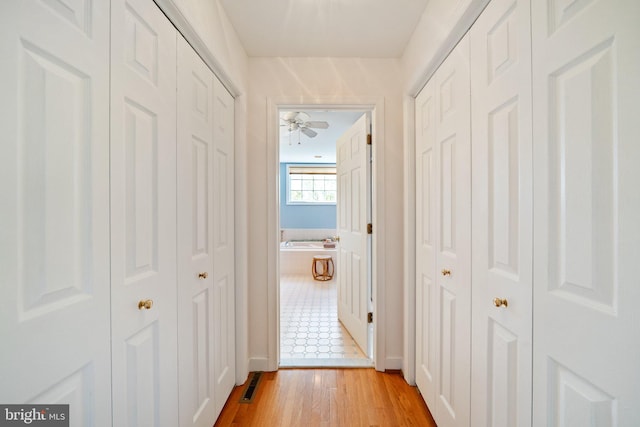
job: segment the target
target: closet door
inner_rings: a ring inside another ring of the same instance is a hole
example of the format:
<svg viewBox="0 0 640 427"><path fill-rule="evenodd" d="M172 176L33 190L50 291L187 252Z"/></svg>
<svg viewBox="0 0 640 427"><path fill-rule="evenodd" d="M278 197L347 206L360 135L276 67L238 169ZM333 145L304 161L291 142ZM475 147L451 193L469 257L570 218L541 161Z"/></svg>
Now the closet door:
<svg viewBox="0 0 640 427"><path fill-rule="evenodd" d="M178 143L177 149L178 227L178 325L180 426L211 426L216 417L214 365L214 342L214 320L216 309L214 305L214 233L213 214L216 207L214 201L214 122L213 118L214 78L212 73L182 36L178 34L178 114L177 121Z"/></svg>
<svg viewBox="0 0 640 427"><path fill-rule="evenodd" d="M639 306L640 302L640 199L639 195L640 165L638 102L640 95L640 2L628 0L569 1L532 2L533 34L534 210L534 382L533 425L582 426L640 426L640 328Z"/></svg>
<svg viewBox="0 0 640 427"><path fill-rule="evenodd" d="M0 151L0 403L70 404L70 426L111 425L109 297L109 126L108 94L109 82L109 2L41 0L2 1L0 17L0 50L3 56L0 71L0 127L2 134Z"/></svg>
<svg viewBox="0 0 640 427"><path fill-rule="evenodd" d="M214 79L214 98L213 105L214 141L213 164L214 181L213 192L214 201L213 220L214 276L213 282L214 314L214 337L215 341L214 354L215 396L216 418L221 411L235 384L235 283L234 206L235 202L234 179L234 99L215 76Z"/></svg>
<svg viewBox="0 0 640 427"><path fill-rule="evenodd" d="M471 282L470 278L471 268L470 246L471 230L471 176L470 105L469 46L468 36L464 37L441 66L435 78L436 114L435 145L436 165L436 228L438 235L436 249L436 293L435 297L438 337L439 369L435 419L440 427L469 425L470 393Z"/></svg>
<svg viewBox="0 0 640 427"><path fill-rule="evenodd" d="M436 231L436 212L437 200L435 188L436 176L435 137L435 79L431 79L416 98L416 217L416 378L416 382L428 407L435 409L439 357L437 348L438 340L438 321L435 308L436 295L436 281L435 254L437 238Z"/></svg>
<svg viewBox="0 0 640 427"><path fill-rule="evenodd" d="M111 246L113 408L115 426L154 425L172 427L178 425L176 270L176 36L175 29L151 0L112 0L112 22L111 167Z"/></svg>
<svg viewBox="0 0 640 427"><path fill-rule="evenodd" d="M419 156L417 170L417 199L418 247L416 263L417 267L417 320L419 324L417 342L418 384L439 426L469 426L470 399L471 283L471 253L471 172L469 45L468 37L464 37L436 72L418 99L417 139Z"/></svg>
<svg viewBox="0 0 640 427"><path fill-rule="evenodd" d="M472 207L472 281L473 285L472 360L472 418L474 426L497 427L529 426L531 421L532 283L532 178L530 12L528 0L492 0L470 31L471 50L472 128Z"/></svg>

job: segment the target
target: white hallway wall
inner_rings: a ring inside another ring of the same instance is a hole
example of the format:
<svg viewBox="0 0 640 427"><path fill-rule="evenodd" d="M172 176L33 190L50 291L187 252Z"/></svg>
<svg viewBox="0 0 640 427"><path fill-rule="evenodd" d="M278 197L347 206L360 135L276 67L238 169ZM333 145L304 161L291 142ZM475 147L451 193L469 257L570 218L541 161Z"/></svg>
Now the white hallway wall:
<svg viewBox="0 0 640 427"><path fill-rule="evenodd" d="M268 301L274 297L268 294L267 262L269 226L267 215L268 207L268 182L274 182L276 176L269 176L268 160L272 158L269 154L267 127L269 99L280 98L310 100L344 99L384 97L384 124L385 151L376 161L384 163L385 181L383 190L386 228L375 232L384 233L386 256L378 262L385 262L385 277L378 278L386 285L386 294L379 297L386 299L385 324L377 326L385 328L386 342L384 346L386 354L385 364L387 369L401 368L403 343L402 338L402 246L402 187L403 183L402 116L402 80L399 59L319 58L249 58L249 88L247 142L248 146L247 175L249 194L248 233L251 237L248 254L250 267L248 272L249 320L251 369L268 369L269 345L269 332Z"/></svg>

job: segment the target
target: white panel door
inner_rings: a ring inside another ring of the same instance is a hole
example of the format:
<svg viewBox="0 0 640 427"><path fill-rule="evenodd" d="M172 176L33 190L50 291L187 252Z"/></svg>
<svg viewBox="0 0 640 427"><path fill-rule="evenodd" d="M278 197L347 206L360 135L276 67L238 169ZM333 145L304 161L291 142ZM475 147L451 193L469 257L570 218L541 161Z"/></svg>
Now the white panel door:
<svg viewBox="0 0 640 427"><path fill-rule="evenodd" d="M213 293L214 237L213 213L216 208L214 201L214 130L213 109L214 79L213 74L182 36L177 35L178 62L177 81L177 132L178 136L177 155L177 197L178 316L179 397L181 426L210 426L216 417L215 386L213 366L214 346L214 321L215 313Z"/></svg>
<svg viewBox="0 0 640 427"><path fill-rule="evenodd" d="M629 0L558 1L533 2L532 13L533 41L534 206L534 352L533 425L582 426L640 426L640 285L640 199L638 189L640 181L640 162L638 106L640 95L640 2Z"/></svg>
<svg viewBox="0 0 640 427"><path fill-rule="evenodd" d="M111 425L109 298L109 113L108 109L109 65L109 2L42 0L3 1L0 10L0 127L2 134L0 145L0 358L0 403L70 404L70 426Z"/></svg>
<svg viewBox="0 0 640 427"><path fill-rule="evenodd" d="M465 37L449 55L416 99L416 323L416 381L439 426L469 426L470 400L471 285L470 280L471 264L471 172L469 50L469 37Z"/></svg>
<svg viewBox="0 0 640 427"><path fill-rule="evenodd" d="M367 350L368 325L367 321L368 305L367 244L367 209L368 201L367 180L369 163L367 154L366 143L368 131L367 118L364 114L336 142L337 158L337 189L338 193L337 216L337 227L340 238L338 268L338 317L348 331L363 351Z"/></svg>
<svg viewBox="0 0 640 427"><path fill-rule="evenodd" d="M530 13L529 0L492 0L470 31L471 55L472 144L472 259L472 315L472 375L471 388L473 425L488 427L531 426L532 278L532 183Z"/></svg>
<svg viewBox="0 0 640 427"><path fill-rule="evenodd" d="M176 31L151 0L115 0L111 3L112 27L111 159L111 242L113 403L114 425L123 426L151 425L172 427L178 424L176 253ZM148 309L138 304L149 301Z"/></svg>
<svg viewBox="0 0 640 427"><path fill-rule="evenodd" d="M235 384L235 283L234 206L235 202L234 179L234 99L215 76L214 78L213 121L214 126L213 169L214 176L213 195L214 199L213 224L214 275L213 279L214 323L214 336L215 342L213 360L213 370L215 378L215 413L217 418L222 409Z"/></svg>
<svg viewBox="0 0 640 427"><path fill-rule="evenodd" d="M415 102L416 122L416 277L416 383L426 402L430 407L435 409L438 368L438 353L437 349L438 337L438 324L434 302L436 293L435 287L436 279L435 275L436 221L436 198L435 183L436 179L435 148L435 79L431 79L420 93Z"/></svg>
<svg viewBox="0 0 640 427"><path fill-rule="evenodd" d="M440 427L469 425L470 399L470 351L471 317L470 249L471 173L469 52L468 37L464 37L436 73L434 87L436 103L435 120L436 206L436 291L434 299L437 324L439 365L437 377L438 381L435 415L435 419Z"/></svg>

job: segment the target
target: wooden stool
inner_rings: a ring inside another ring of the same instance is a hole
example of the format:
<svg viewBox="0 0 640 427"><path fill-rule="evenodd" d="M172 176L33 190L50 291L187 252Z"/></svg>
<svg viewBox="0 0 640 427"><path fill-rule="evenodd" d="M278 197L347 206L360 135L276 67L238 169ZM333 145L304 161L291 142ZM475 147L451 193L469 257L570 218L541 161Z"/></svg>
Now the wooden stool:
<svg viewBox="0 0 640 427"><path fill-rule="evenodd" d="M318 255L313 257L312 266L312 273L314 280L323 281L327 281L332 279L334 274L334 264L331 256ZM318 272L317 264L320 263L322 268L320 272Z"/></svg>

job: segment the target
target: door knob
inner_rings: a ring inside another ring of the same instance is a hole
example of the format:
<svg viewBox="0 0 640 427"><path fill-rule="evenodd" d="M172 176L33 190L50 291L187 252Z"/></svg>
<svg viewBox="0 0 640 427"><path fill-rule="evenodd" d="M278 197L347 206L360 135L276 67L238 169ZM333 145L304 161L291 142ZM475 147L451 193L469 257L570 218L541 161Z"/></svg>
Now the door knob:
<svg viewBox="0 0 640 427"><path fill-rule="evenodd" d="M441 272L442 275L445 276L449 276L451 275L451 271L446 269L443 269Z"/></svg>
<svg viewBox="0 0 640 427"><path fill-rule="evenodd" d="M494 297L493 303L495 306L496 307L500 307L502 306L506 308L507 306L508 308L508 303L507 299L495 298Z"/></svg>
<svg viewBox="0 0 640 427"><path fill-rule="evenodd" d="M206 279L208 277L208 273L206 272L201 272L203 273L199 273L198 276L201 279Z"/></svg>
<svg viewBox="0 0 640 427"><path fill-rule="evenodd" d="M153 301L150 299L146 300L140 300L138 304L138 306L139 310L146 309L148 310L152 308L153 304Z"/></svg>

